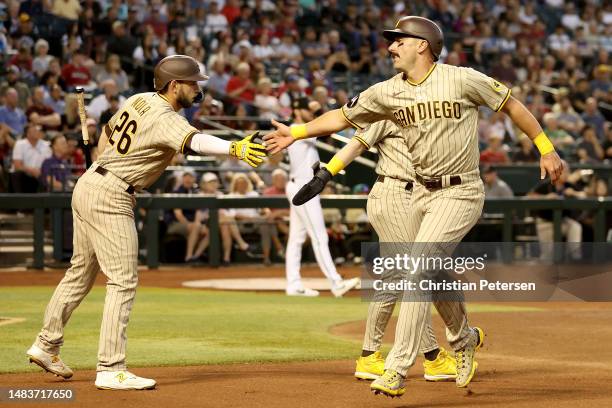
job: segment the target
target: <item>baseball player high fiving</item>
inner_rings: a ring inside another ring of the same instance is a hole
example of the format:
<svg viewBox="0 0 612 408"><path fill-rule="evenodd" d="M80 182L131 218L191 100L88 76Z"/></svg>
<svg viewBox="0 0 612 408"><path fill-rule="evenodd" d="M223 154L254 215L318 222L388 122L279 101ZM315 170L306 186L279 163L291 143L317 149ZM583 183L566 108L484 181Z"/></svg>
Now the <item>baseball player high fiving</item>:
<svg viewBox="0 0 612 408"><path fill-rule="evenodd" d="M443 33L433 21L421 17L409 16L400 19L394 30L387 30L382 34L391 42L388 48L399 74L367 89L340 109L331 111L306 124L289 127L273 121L277 129L264 137L268 149L273 154L299 139L324 135L353 126L360 129L380 120L391 119L401 129L412 157L416 182L414 186L410 215L406 220L410 241L435 244L425 247L423 256L435 256L440 249L435 243L459 242L479 218L485 200L478 168L479 155L477 139L478 107L484 105L496 111L503 110L536 145L542 156L540 161L542 178L548 173L554 182L562 173L563 164L537 121L524 105L511 96L510 89L497 81L472 69L436 63L443 46ZM385 363L385 373L370 385L373 391L395 396L405 393L405 379L409 367L413 365L424 329L429 306L426 302L405 302L401 305L394 345ZM456 386L466 387L475 373L474 354L482 343L484 334L481 329L469 327L464 304L457 293L457 302L433 302L447 327L447 339L455 351L457 370ZM337 158L325 167L332 176L345 166L341 159Z"/></svg>
<svg viewBox="0 0 612 408"><path fill-rule="evenodd" d="M375 123L363 130L357 131L352 140L335 155L333 160L340 160L347 165L365 150L375 147L378 153L378 160L375 171L378 175L377 180L369 194L367 205L368 217L381 242L381 256L392 256L392 253L384 253L396 243L406 242L412 238L410 232L407 228L406 221L410 214L411 199L415 175L406 141L402 133L392 120L383 120ZM384 371L384 360L380 352L384 333L399 296L399 292L376 292L369 306L361 357L356 362L355 376L359 379L374 380L380 377ZM456 378L456 364L454 359L438 344L431 325L429 312L421 343L420 350L425 355L424 368L424 378L430 381L442 381ZM322 179L314 178L296 194L294 200L298 205L309 202L313 197L321 192L325 184ZM331 175L325 168L319 171L327 175L324 180L330 179ZM293 143L290 149L298 143Z"/></svg>
<svg viewBox="0 0 612 408"><path fill-rule="evenodd" d="M63 342L63 331L72 313L91 289L98 271L102 270L108 279L99 346L96 385L100 389L150 389L156 386L155 380L138 377L127 371L126 358L127 326L136 291L138 243L133 211L135 191L147 188L157 179L177 152L191 151L202 154L233 155L257 168L266 152L262 145L251 142L253 134L238 142L231 142L201 133L187 122L178 112L203 98L197 81L209 79L201 73L195 59L182 55L174 55L162 59L154 69L155 92L137 94L129 98L109 122L103 131L98 147L101 153L98 159L77 182L72 198L74 225L74 251L70 267L56 289L46 309L43 327L32 347L27 352L29 359L47 371L66 378L72 377L72 370L59 359L59 350Z"/></svg>

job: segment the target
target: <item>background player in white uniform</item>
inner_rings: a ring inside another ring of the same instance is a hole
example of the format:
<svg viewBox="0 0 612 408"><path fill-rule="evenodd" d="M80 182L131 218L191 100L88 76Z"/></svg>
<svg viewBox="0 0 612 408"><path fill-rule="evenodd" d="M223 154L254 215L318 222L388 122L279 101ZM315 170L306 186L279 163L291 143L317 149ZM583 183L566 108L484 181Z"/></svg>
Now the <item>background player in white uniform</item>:
<svg viewBox="0 0 612 408"><path fill-rule="evenodd" d="M542 179L547 172L553 181L559 177L564 167L536 119L519 101L511 97L509 88L475 70L435 63L443 47L443 35L439 27L430 20L420 17L408 16L399 20L395 30L387 30L384 34L391 42L389 48L395 68L402 72L386 81L373 85L340 109L331 111L308 123L290 128L274 121L277 131L264 136L269 151L273 154L300 138L314 137L340 131L351 125L361 129L377 121L391 118L403 131L412 157L416 180L407 225L410 241L434 244L424 248L425 256L439 255L439 243L459 242L480 216L484 198L478 167L477 123L479 105L487 105L495 110L504 110L521 130L532 139L542 154L541 164ZM402 395L405 391L404 381L409 368L414 362L430 308L428 302L402 302L394 346L386 360L384 375L372 383L371 390L394 396ZM469 384L475 372L474 355L483 340L482 330L469 327L465 307L458 292L456 301L434 302L447 327L447 339L455 351L457 366L457 387L464 387ZM333 176L344 164L331 162L326 167Z"/></svg>
<svg viewBox="0 0 612 408"><path fill-rule="evenodd" d="M108 279L99 345L96 386L101 389L150 389L156 386L155 380L138 377L127 371L126 358L127 326L136 291L138 243L133 211L135 202L134 191L149 187L164 170L177 152L188 150L203 154L228 154L236 156L255 167L262 162L262 145L251 143L252 135L238 142L231 142L200 133L177 113L181 108L187 108L202 96L196 81L208 79L199 70L197 62L192 57L176 55L164 58L155 68L155 92L137 94L129 98L105 127L98 146L101 153L98 159L77 182L72 198L74 225L74 250L70 267L56 289L46 309L43 327L32 347L27 352L30 361L59 376L70 378L73 373L59 358L59 350L63 343L64 328L74 310L92 288L98 271L102 270Z"/></svg>
<svg viewBox="0 0 612 408"><path fill-rule="evenodd" d="M377 149L378 159L375 171L379 175L369 195L367 205L368 218L376 232L381 243L381 256L390 256L383 253L392 243L405 242L410 238L405 222L410 215L411 198L415 175L406 141L402 133L392 121L386 120L374 123L366 129L357 131L352 140L333 157L330 162L339 160L347 165L363 152L373 147ZM385 361L380 352L384 333L398 298L400 292L376 292L369 306L361 357L356 362L355 376L359 379L374 380L383 374ZM429 313L419 351L425 355L424 365L424 378L431 381L456 379L456 362L445 350L438 345L431 323ZM297 203L312 199L325 185L320 183L314 190L311 184L318 181L314 179L304 186L296 196ZM294 147L299 141L290 146L288 150Z"/></svg>
<svg viewBox="0 0 612 408"><path fill-rule="evenodd" d="M286 273L287 283L286 294L296 296L318 296L318 291L303 286L300 273L302 246L308 235L318 264L323 273L332 285L332 293L338 298L359 284L359 278L343 280L337 271L330 253L328 243L328 238L319 197L317 197L305 205L297 207L290 203L290 215L289 234L286 252ZM318 154L314 140L304 140L291 146L288 150L290 165L290 171L289 180L286 187L286 192L290 202L299 189L311 179L313 175L312 166L320 160ZM294 101L294 115L296 123L303 123L314 118L313 112L320 108L317 102L310 102L310 107L306 99Z"/></svg>

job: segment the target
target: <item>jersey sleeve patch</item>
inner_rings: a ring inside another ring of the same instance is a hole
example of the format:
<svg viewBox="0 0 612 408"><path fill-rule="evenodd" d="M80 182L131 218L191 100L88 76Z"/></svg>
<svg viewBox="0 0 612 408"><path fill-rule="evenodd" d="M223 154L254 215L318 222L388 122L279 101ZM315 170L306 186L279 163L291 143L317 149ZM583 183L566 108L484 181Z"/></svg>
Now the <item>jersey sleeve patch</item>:
<svg viewBox="0 0 612 408"><path fill-rule="evenodd" d="M509 88L507 88L507 94L506 96L503 100L500 105L495 111L498 112L502 109L510 97L511 95L511 89Z"/></svg>

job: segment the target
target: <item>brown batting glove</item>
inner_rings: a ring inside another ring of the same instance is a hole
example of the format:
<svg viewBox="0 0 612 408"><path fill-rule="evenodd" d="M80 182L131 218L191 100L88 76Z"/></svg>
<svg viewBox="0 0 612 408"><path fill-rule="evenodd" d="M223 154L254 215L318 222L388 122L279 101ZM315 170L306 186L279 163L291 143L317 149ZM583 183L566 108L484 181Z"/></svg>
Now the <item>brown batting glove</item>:
<svg viewBox="0 0 612 408"><path fill-rule="evenodd" d="M242 160L254 168L258 167L263 161L262 157L267 155L265 146L261 143L261 139L259 136L259 131L252 134L239 141L231 143L229 154Z"/></svg>

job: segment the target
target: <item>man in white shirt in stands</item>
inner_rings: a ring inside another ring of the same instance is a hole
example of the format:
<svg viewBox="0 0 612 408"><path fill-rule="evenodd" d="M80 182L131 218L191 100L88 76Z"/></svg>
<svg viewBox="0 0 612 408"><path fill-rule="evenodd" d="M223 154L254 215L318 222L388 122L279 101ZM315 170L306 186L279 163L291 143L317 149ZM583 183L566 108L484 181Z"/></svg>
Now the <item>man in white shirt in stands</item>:
<svg viewBox="0 0 612 408"><path fill-rule="evenodd" d="M11 181L13 192L30 193L37 192L39 184L38 178L40 177L42 162L53 154L48 142L42 140L43 134L41 125L27 124L24 130L25 137L15 143L12 158Z"/></svg>

